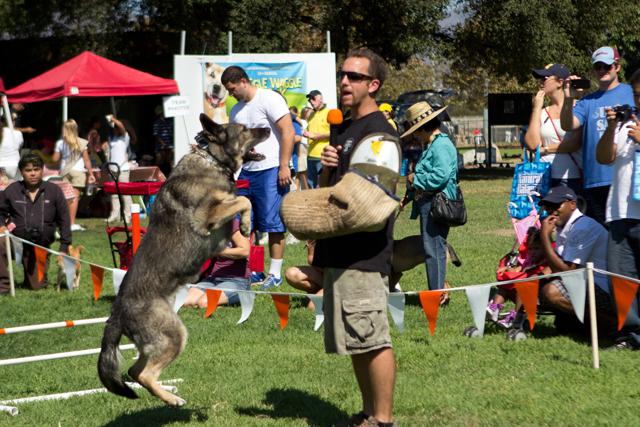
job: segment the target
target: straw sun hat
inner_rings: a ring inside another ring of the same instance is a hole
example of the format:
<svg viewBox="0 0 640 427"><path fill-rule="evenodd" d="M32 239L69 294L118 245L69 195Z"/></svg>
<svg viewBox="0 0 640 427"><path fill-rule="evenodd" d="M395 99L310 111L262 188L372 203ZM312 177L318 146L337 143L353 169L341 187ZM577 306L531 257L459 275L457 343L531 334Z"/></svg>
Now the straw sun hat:
<svg viewBox="0 0 640 427"><path fill-rule="evenodd" d="M426 102L419 102L414 104L406 110L405 115L406 119L405 128L410 127L401 137L404 137L414 132L424 124L431 120L447 108L447 106L436 110L429 104Z"/></svg>

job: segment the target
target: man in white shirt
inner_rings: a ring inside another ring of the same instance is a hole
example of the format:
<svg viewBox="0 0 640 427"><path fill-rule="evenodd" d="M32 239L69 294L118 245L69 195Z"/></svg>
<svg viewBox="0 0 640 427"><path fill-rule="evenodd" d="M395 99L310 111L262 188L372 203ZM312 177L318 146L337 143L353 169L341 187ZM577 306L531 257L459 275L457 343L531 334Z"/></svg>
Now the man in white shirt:
<svg viewBox="0 0 640 427"><path fill-rule="evenodd" d="M613 176L605 210L606 222L610 228L608 259L608 269L612 272L636 279L640 278L640 201L634 198L635 188L638 184L634 175L634 166L636 153L640 148L640 122L634 113L624 123L617 119L613 108L606 108L606 115L608 126L597 146L596 159L601 165L614 165ZM640 326L639 305L640 293L639 291L633 301L622 329L616 333L616 344L610 349L631 349L636 350L640 348ZM640 69L632 75L629 83L633 91L635 107L640 106Z"/></svg>
<svg viewBox="0 0 640 427"><path fill-rule="evenodd" d="M284 232L286 231L279 214L279 207L283 196L288 193L291 182L291 174L289 166L293 149L295 132L292 123L290 114L284 98L276 92L254 86L244 70L237 66L228 66L220 79L227 90L238 102L232 109L229 116L229 122L241 124L249 128L271 128L270 138L254 147L256 152L263 154L266 158L259 162L251 162L244 164L239 179L246 179L250 181L248 197L252 203L253 217L253 228L269 234L270 267L269 274L260 289L264 290L278 286L282 283L281 271L285 246Z"/></svg>
<svg viewBox="0 0 640 427"><path fill-rule="evenodd" d="M607 246L609 238L609 232L595 220L582 214L577 208L575 192L571 188L563 186L559 186L551 189L538 204L548 212L548 217L543 220L541 226L541 238L548 265L541 274L549 274L573 270L586 267L587 262L593 262L596 269L607 270ZM568 292L564 286L561 277L540 285L540 299L542 304L550 306L564 313L573 315L574 309ZM603 314L597 318L609 320L608 316L615 313L610 294L607 276L594 272L596 301L597 311ZM556 248L553 247L552 233L556 231ZM555 322L557 327L563 326L558 324L558 317Z"/></svg>

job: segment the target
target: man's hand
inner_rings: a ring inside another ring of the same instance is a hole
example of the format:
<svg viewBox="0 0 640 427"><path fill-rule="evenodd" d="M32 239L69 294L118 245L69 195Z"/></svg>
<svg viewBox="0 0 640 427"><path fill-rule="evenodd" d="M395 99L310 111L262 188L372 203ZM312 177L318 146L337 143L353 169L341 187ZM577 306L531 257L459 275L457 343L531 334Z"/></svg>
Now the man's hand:
<svg viewBox="0 0 640 427"><path fill-rule="evenodd" d="M605 110L606 114L606 119L609 127L615 125L616 119L616 114L613 108L608 106Z"/></svg>
<svg viewBox="0 0 640 427"><path fill-rule="evenodd" d="M564 85L564 89L565 97L576 98L578 97L579 93L583 91L583 89L575 89L571 87L571 80L576 80L581 79L580 77L573 75L565 79Z"/></svg>
<svg viewBox="0 0 640 427"><path fill-rule="evenodd" d="M553 215L549 215L548 217L541 221L541 233L545 236L550 237L556 229L557 217L558 216Z"/></svg>
<svg viewBox="0 0 640 427"><path fill-rule="evenodd" d="M631 116L635 123L635 125L630 125L629 128L628 137L632 139L636 144L640 144L640 122L634 113Z"/></svg>
<svg viewBox="0 0 640 427"><path fill-rule="evenodd" d="M544 101L545 93L543 90L539 90L534 99L534 110L540 110L542 109L544 105Z"/></svg>
<svg viewBox="0 0 640 427"><path fill-rule="evenodd" d="M283 188L286 188L290 186L292 181L291 178L291 172L289 166L283 167L282 164L279 168L278 173L278 185Z"/></svg>
<svg viewBox="0 0 640 427"><path fill-rule="evenodd" d="M337 167L339 160L339 154L342 150L342 146L334 147L330 145L326 145L321 154L321 164L324 168Z"/></svg>

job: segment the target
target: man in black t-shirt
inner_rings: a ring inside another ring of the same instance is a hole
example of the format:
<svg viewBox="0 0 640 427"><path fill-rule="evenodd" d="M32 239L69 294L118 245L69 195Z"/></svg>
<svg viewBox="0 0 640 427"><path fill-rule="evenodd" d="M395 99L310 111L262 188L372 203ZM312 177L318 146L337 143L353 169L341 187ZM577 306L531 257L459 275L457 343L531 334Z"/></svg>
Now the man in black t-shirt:
<svg viewBox="0 0 640 427"><path fill-rule="evenodd" d="M313 265L324 269L325 346L327 353L350 354L363 401L363 409L343 426L393 426L392 413L396 366L389 333L389 325L387 317L388 279L391 269L391 256L393 245L393 214L383 229L377 232L362 232L317 241ZM347 171L354 148L361 139L374 132L382 132L397 136L396 132L379 110L374 98L386 78L386 63L380 56L369 50L350 50L339 74L339 81L342 105L350 107L352 117L339 126L337 145L324 147L321 157L322 170L319 180L321 187L336 185Z"/></svg>

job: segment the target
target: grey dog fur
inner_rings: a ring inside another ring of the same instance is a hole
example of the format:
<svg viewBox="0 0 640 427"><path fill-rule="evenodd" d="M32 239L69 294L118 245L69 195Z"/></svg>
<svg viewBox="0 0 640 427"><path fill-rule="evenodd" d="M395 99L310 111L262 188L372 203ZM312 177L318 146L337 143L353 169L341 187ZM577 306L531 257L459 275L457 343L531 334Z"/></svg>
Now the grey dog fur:
<svg viewBox="0 0 640 427"><path fill-rule="evenodd" d="M138 397L124 382L120 370L120 353L117 347L123 334L136 345L140 354L138 360L128 371L129 375L170 406L184 406L185 400L161 388L157 382L160 372L181 354L187 342L187 332L179 317L173 311L176 293L184 285L195 281L204 262L226 247L231 237L233 218L241 213L240 230L247 237L250 232L250 202L245 197L236 197L237 187L232 174L241 167L243 161L260 160L265 157L250 151L257 144L267 139L270 133L270 129L249 129L237 124L217 125L203 113L200 118L204 130L198 135L209 144L207 151L194 146L194 152L182 158L159 191L152 210L147 231L122 282L105 329L98 365L100 379L107 389L116 394L133 399Z"/></svg>

